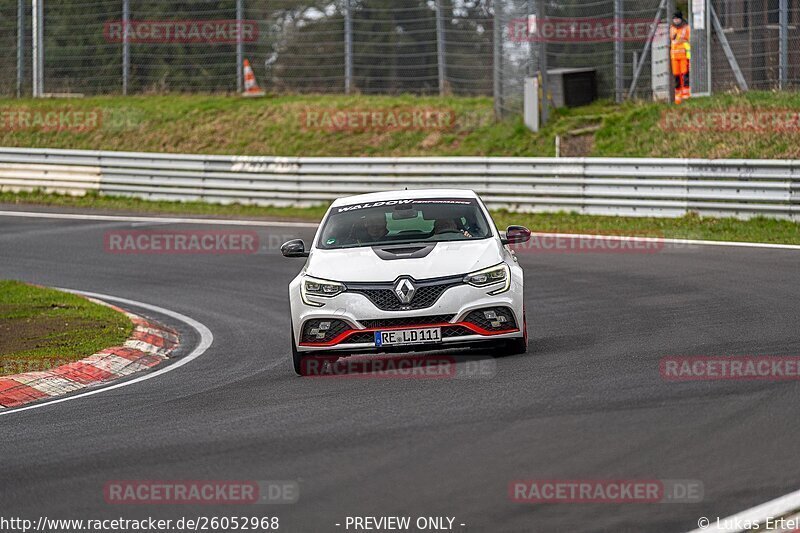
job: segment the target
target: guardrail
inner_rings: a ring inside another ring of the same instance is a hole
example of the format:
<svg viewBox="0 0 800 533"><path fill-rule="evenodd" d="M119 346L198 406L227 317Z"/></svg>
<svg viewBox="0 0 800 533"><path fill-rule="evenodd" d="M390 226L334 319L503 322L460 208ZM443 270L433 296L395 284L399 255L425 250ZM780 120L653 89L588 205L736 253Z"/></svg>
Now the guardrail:
<svg viewBox="0 0 800 533"><path fill-rule="evenodd" d="M490 207L529 212L565 211L586 214L675 217L694 212L704 216L725 216L748 218L759 215L800 220L800 160L715 160L693 159L448 157L388 158L345 158L224 156L13 148L0 148L0 190L38 190L81 195L93 189L101 194L163 200L199 201L287 206L323 205L340 196L390 189L440 187L469 188L479 193Z"/></svg>

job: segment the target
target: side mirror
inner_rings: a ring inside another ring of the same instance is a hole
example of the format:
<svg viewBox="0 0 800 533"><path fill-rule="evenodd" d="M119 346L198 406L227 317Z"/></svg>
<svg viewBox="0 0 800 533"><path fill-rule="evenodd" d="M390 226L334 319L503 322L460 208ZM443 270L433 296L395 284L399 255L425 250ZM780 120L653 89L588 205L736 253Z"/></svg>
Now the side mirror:
<svg viewBox="0 0 800 533"><path fill-rule="evenodd" d="M531 236L531 231L525 227L512 225L507 228L505 237L501 239L504 244L516 244L528 242Z"/></svg>
<svg viewBox="0 0 800 533"><path fill-rule="evenodd" d="M299 239L295 239L288 241L281 246L281 252L284 257L309 257L309 252L305 250L305 246L303 240Z"/></svg>

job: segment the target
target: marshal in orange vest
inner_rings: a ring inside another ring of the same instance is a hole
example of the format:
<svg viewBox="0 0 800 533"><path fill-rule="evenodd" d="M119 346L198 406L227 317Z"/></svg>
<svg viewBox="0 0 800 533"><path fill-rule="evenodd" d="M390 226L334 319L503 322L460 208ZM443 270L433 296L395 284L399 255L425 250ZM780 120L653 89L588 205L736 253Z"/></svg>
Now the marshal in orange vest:
<svg viewBox="0 0 800 533"><path fill-rule="evenodd" d="M672 24L670 27L670 41L671 45L670 52L672 71L675 83L675 103L680 104L683 100L688 99L691 95L689 77L690 61L691 57L690 34L690 27L679 10L673 16Z"/></svg>

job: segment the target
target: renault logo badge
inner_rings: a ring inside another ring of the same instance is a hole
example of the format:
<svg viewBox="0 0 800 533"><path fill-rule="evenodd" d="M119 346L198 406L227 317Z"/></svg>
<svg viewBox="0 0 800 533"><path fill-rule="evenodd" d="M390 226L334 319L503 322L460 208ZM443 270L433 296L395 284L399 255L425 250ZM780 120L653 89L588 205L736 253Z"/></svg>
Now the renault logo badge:
<svg viewBox="0 0 800 533"><path fill-rule="evenodd" d="M416 292L416 288L412 282L408 278L404 278L399 280L395 286L394 291L398 298L401 303L405 304L409 304L412 300Z"/></svg>

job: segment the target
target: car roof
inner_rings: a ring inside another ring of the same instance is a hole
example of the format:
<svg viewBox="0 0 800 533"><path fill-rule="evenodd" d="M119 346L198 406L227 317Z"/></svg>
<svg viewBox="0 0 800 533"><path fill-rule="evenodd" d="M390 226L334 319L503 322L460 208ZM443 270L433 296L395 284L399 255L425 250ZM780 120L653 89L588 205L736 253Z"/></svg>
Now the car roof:
<svg viewBox="0 0 800 533"><path fill-rule="evenodd" d="M413 189L411 190L399 190L378 192L351 196L339 198L333 202L332 206L352 205L371 202L408 199L431 198L476 198L477 196L474 191L467 189Z"/></svg>

